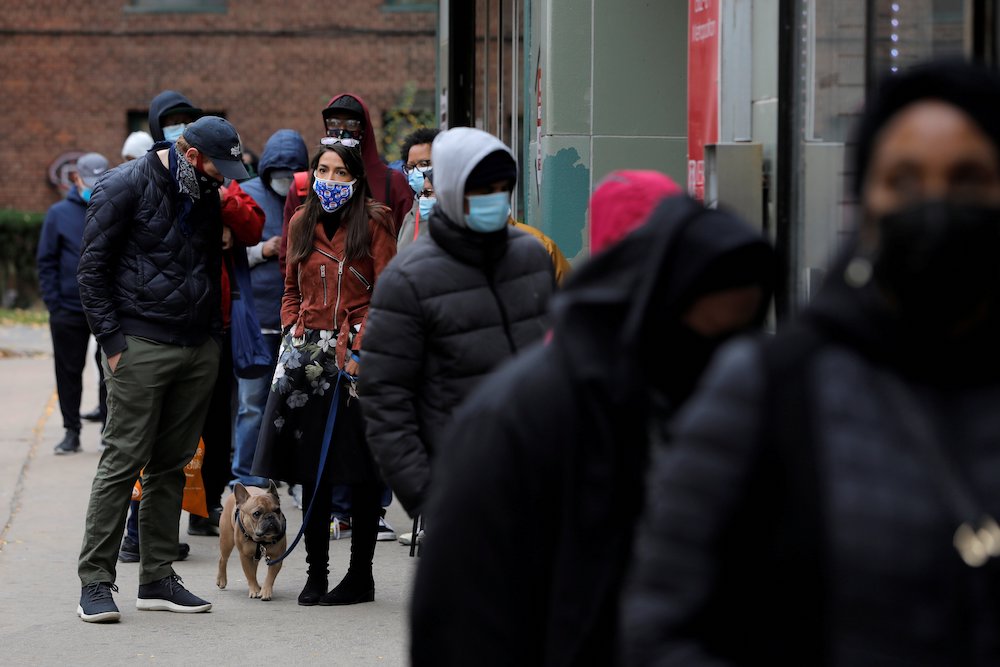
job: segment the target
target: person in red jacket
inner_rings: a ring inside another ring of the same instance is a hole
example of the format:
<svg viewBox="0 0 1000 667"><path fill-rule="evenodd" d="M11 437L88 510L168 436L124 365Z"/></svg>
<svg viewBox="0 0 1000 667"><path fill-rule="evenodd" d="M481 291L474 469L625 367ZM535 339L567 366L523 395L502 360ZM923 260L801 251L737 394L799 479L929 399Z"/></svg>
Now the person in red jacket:
<svg viewBox="0 0 1000 667"><path fill-rule="evenodd" d="M383 485L365 439L365 426L354 385L359 372L359 356L372 292L383 269L396 254L396 238L388 208L374 200L366 179L366 165L359 150L340 143L323 145L311 161L310 194L288 224L288 258L281 312L283 338L250 474L302 484L308 519L304 531L309 577L297 600L300 605L345 605L374 600L372 568ZM328 592L329 522L334 484L350 486L354 519L349 570L339 585ZM331 409L336 414L325 465L320 466Z"/></svg>

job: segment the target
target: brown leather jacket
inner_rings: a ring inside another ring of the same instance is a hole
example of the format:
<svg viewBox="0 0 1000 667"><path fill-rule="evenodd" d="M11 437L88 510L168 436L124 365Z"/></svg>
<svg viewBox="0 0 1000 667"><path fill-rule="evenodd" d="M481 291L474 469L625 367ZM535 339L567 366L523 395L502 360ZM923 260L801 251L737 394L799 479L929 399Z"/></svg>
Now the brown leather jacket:
<svg viewBox="0 0 1000 667"><path fill-rule="evenodd" d="M394 256L396 251L396 240L389 228L369 219L372 238L369 254L361 258L346 261L346 230L338 228L332 240L327 238L322 223L315 224L313 250L302 262L287 264L281 312L281 322L283 330L293 327L292 336L302 336L305 329L337 331L336 357L339 367L344 367L349 331L355 325L361 326L353 339L352 350L357 351L361 349L370 298L379 274ZM293 220L303 214L301 209L294 215Z"/></svg>

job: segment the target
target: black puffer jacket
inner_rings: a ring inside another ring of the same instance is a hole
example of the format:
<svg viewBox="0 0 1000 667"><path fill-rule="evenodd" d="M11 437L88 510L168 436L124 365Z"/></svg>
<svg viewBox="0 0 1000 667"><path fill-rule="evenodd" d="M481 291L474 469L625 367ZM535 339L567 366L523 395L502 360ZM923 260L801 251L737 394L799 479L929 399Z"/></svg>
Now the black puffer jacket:
<svg viewBox="0 0 1000 667"><path fill-rule="evenodd" d="M169 144L158 144L142 158L122 165L105 175L95 187L87 214L78 276L81 299L90 326L106 354L113 355L126 348L125 335L143 336L164 343L179 345L199 345L211 334L222 331L220 304L221 228L220 204L217 197L205 196L195 202L183 226L176 220L183 196L156 152Z"/></svg>
<svg viewBox="0 0 1000 667"><path fill-rule="evenodd" d="M555 283L551 259L536 238L509 227L492 234L480 234L453 224L436 209L429 218L429 237L421 238L384 270L373 295L362 352L361 391L369 444L386 480L409 513L420 512L430 478L430 456L442 445L441 436L453 411L483 377L516 352L542 337L547 327L546 308Z"/></svg>

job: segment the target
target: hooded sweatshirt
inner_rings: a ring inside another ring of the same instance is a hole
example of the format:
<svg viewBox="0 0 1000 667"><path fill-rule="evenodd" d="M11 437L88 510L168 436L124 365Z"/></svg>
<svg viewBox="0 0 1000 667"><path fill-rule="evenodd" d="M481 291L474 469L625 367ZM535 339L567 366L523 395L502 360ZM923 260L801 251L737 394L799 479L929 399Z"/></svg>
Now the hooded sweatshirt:
<svg viewBox="0 0 1000 667"><path fill-rule="evenodd" d="M259 162L260 176L241 183L241 187L264 210L265 220L261 243L247 249L248 259L250 263L256 313L262 329L273 331L280 331L280 309L284 283L277 258L264 258L262 252L263 242L272 237L282 235L284 197L279 196L270 186L271 173L276 170L300 171L308 167L308 153L301 135L294 130L282 129L274 133L267 141Z"/></svg>
<svg viewBox="0 0 1000 667"><path fill-rule="evenodd" d="M163 116L171 109L178 107L188 107L195 108L194 104L187 98L179 92L171 90L165 90L152 99L150 105L148 121L150 129L150 134L153 138L155 142L160 142L165 140L162 126Z"/></svg>
<svg viewBox="0 0 1000 667"><path fill-rule="evenodd" d="M393 222L393 234L398 234L407 213L411 210L413 203L413 193L408 184L405 176L399 171L388 168L379 155L376 136L371 121L369 110L362 98L353 94L348 93L335 96L328 102L327 107L342 97L348 96L357 101L364 111L364 134L359 147L365 164L366 176L372 197L390 208ZM284 228L279 258L281 269L284 270L288 222L298 207L306 200L293 186L287 197L284 212Z"/></svg>
<svg viewBox="0 0 1000 667"><path fill-rule="evenodd" d="M432 162L434 166L433 182L437 200L437 207L447 219L460 226L465 226L464 199L465 184L472 170L487 156L496 151L504 151L514 160L513 152L496 137L481 130L473 128L459 127L438 134L432 145Z"/></svg>

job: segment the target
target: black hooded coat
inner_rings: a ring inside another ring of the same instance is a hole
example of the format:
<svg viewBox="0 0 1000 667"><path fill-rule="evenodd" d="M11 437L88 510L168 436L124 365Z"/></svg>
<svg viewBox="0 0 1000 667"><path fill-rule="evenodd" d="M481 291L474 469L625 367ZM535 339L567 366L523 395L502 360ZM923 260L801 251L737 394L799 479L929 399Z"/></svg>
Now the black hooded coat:
<svg viewBox="0 0 1000 667"><path fill-rule="evenodd" d="M411 620L413 665L465 665L473 654L478 665L611 665L617 633L617 599L642 499L651 385L674 391L670 368L703 351L690 349L677 335L676 322L695 296L726 286L726 258L751 269L734 278L735 284L759 284L768 297L773 270L771 249L755 231L724 212L710 211L685 196L664 200L642 227L580 269L553 301L554 327L551 342L527 350L483 383L460 409L446 437L450 444L435 471L427 517L428 533L418 570ZM671 404L656 409L671 412Z"/></svg>
<svg viewBox="0 0 1000 667"><path fill-rule="evenodd" d="M654 456L648 488L658 490L647 505L622 610L626 665L929 666L1000 664L1000 567L995 558L979 568L966 565L952 542L962 518L955 507L956 487L971 499L978 515L1000 516L1000 327L998 315L959 345L904 323L875 279L852 287L844 278L850 260L862 253L852 238L814 303L770 340L736 342L721 351L697 394L675 420L670 449ZM881 128L905 106L922 99L944 100L966 111L1000 147L995 111L1000 85L963 64L920 68L885 83L862 121L858 149L859 192Z"/></svg>
<svg viewBox="0 0 1000 667"><path fill-rule="evenodd" d="M179 107L189 109L196 109L189 99L182 94L172 90L165 90L154 97L150 104L148 119L150 134L157 143L165 140L162 124L163 118L168 111ZM200 116L200 111L191 115Z"/></svg>

